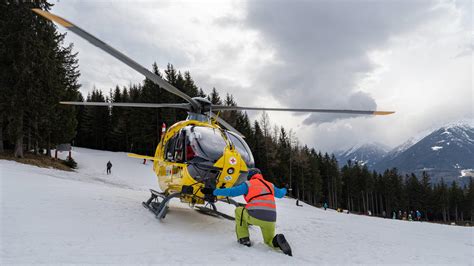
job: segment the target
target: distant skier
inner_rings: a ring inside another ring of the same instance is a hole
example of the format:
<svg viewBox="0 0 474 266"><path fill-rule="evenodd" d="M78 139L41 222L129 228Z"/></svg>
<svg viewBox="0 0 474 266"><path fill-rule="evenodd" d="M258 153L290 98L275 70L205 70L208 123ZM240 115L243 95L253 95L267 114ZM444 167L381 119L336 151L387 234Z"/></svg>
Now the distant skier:
<svg viewBox="0 0 474 266"><path fill-rule="evenodd" d="M413 221L412 216L412 215L410 212L408 215L408 219L409 221Z"/></svg>
<svg viewBox="0 0 474 266"><path fill-rule="evenodd" d="M421 221L421 212L418 210L416 210L416 217L417 221Z"/></svg>
<svg viewBox="0 0 474 266"><path fill-rule="evenodd" d="M297 206L301 207L304 206L299 203L299 199L297 199L296 203L296 207Z"/></svg>
<svg viewBox="0 0 474 266"><path fill-rule="evenodd" d="M247 203L244 207L237 207L235 210L236 232L238 241L241 245L251 246L248 225L254 225L259 226L261 230L265 244L273 248L279 248L287 255L292 256L292 252L290 247L283 234L279 234L275 235L276 211L275 197L280 198L284 197L287 191L286 188L278 188L271 183L265 180L259 169L255 168L250 168L248 174L247 181L236 187L219 189L207 188L202 188L201 193L208 195L234 197L243 195Z"/></svg>
<svg viewBox="0 0 474 266"><path fill-rule="evenodd" d="M106 166L107 166L107 175L110 174L111 174L111 172L112 164L109 160Z"/></svg>
<svg viewBox="0 0 474 266"><path fill-rule="evenodd" d="M396 213L394 210L392 213L392 219L396 219Z"/></svg>
<svg viewBox="0 0 474 266"><path fill-rule="evenodd" d="M327 202L324 202L323 206L324 210L327 210L328 206Z"/></svg>

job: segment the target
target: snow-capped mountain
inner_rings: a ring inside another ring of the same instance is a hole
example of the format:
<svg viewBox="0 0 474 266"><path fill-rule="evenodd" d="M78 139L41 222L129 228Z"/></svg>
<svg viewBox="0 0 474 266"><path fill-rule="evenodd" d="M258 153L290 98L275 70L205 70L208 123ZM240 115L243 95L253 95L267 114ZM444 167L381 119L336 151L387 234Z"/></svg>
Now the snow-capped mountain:
<svg viewBox="0 0 474 266"><path fill-rule="evenodd" d="M474 124L467 122L450 124L434 130L423 132L391 150L383 144L377 143L362 144L354 146L346 151L336 152L335 154L341 167L346 164L348 160L367 166L371 169L381 172L387 169L395 167L402 173L415 173L419 175L424 171L428 172L432 178L432 182L437 182L442 178L447 182L460 178L462 183L468 182L469 177L474 175Z"/></svg>
<svg viewBox="0 0 474 266"><path fill-rule="evenodd" d="M390 150L384 157L383 160L387 160L385 161L391 160L395 158L399 155L404 152L418 142L431 133L433 131L427 131L429 132L424 131L416 136L412 137L403 143Z"/></svg>
<svg viewBox="0 0 474 266"><path fill-rule="evenodd" d="M346 151L338 152L335 155L338 161L340 166L344 165L349 161L356 162L363 165L367 165L370 169L378 162L385 157L389 150L389 147L379 143L369 143L367 144L362 144L356 145Z"/></svg>
<svg viewBox="0 0 474 266"><path fill-rule="evenodd" d="M446 180L451 180L460 176L464 176L462 170L470 169L474 169L474 126L464 123L452 124L439 128L417 142L411 145L409 141L396 148L387 154L387 156L375 164L374 169L382 171L388 168L396 167L403 172L410 173L408 172L420 173L424 171L428 172L435 180L442 178Z"/></svg>

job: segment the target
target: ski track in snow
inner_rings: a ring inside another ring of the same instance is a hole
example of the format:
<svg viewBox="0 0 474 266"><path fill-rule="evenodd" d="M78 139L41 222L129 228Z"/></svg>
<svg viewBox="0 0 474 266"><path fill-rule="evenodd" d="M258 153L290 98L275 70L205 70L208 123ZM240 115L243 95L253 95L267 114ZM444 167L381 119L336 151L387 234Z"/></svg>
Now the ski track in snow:
<svg viewBox="0 0 474 266"><path fill-rule="evenodd" d="M306 205L297 208L293 199L277 199L278 212L277 233L284 233L292 247L294 257L289 257L264 245L259 229L255 227L249 228L253 245L250 249L236 243L234 228L234 222L200 214L177 200L172 200L169 213L163 221L156 220L153 214L140 205L149 197L148 188L158 188L150 161L144 166L141 160L126 157L126 154L75 148L73 154L79 168L75 173L24 165L10 161L0 160L1 213L0 264L100 264L241 264L451 264L474 265L474 232L473 228L385 219L326 211ZM218 210L233 215L234 206L218 203ZM105 164L110 159L113 165L111 175L105 175Z"/></svg>

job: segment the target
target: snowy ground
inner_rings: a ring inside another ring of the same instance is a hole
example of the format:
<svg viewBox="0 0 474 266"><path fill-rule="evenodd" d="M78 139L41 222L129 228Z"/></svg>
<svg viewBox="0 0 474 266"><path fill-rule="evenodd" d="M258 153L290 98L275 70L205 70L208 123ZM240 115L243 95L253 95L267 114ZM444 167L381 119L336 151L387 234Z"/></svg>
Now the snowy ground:
<svg viewBox="0 0 474 266"><path fill-rule="evenodd" d="M176 200L170 204L170 211L163 223L156 220L153 214L140 205L149 195L147 188L158 188L151 164L143 165L141 160L126 157L126 153L116 153L75 148L73 156L78 163L78 172L68 172L25 165L10 161L0 160L1 213L0 224L0 264L57 264L61 263L88 264L110 263L115 264L298 264L451 264L474 265L474 228L383 219L326 211L306 205L298 208L292 199L277 200L278 210L277 231L285 234L293 249L294 258L269 249L263 244L258 228L251 228L251 236L254 246L247 248L236 243L233 222L203 215ZM222 211L233 215L233 206L223 204L217 207ZM106 176L105 165L109 159L113 164L112 175Z"/></svg>

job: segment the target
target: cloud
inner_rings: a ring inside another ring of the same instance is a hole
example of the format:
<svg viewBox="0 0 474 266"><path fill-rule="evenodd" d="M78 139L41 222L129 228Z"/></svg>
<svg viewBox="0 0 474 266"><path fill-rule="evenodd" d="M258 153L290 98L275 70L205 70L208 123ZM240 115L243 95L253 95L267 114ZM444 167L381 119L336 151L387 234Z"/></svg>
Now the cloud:
<svg viewBox="0 0 474 266"><path fill-rule="evenodd" d="M230 29L222 30L220 25L213 22L218 18L230 14L238 17L238 9L233 2L202 2L198 3L182 1L140 1L136 6L124 1L113 2L105 1L68 1L58 3L53 7L52 12L64 17L128 56L145 67L150 68L155 61L162 71L168 63L172 63L179 71L191 70L192 75L201 76L215 74L220 75L221 70L228 69L232 70L235 64L229 58L239 59L246 54L251 54L251 33L236 29ZM78 52L81 75L80 80L84 85L81 92L88 93L94 83L98 88L107 90L117 84L126 85L143 81L144 77L128 67L72 33L68 33L66 43L73 42ZM203 86L206 91L212 88L212 84L205 83L198 80L197 84ZM223 62L230 62L230 67L223 67ZM64 28L58 27L61 32L68 32ZM233 36L239 37L232 41Z"/></svg>
<svg viewBox="0 0 474 266"><path fill-rule="evenodd" d="M346 101L340 109L365 110L377 110L377 105L374 99L368 94L361 91L359 91L352 94ZM361 115L339 114L326 114L314 113L310 115L310 116L303 120L303 124L308 125L313 124L318 124L330 122L338 120L351 118L354 117L362 117Z"/></svg>
<svg viewBox="0 0 474 266"><path fill-rule="evenodd" d="M424 1L391 1L387 2L361 1L249 1L247 7L246 25L260 33L264 39L275 47L277 59L282 63L268 67L260 74L270 92L287 107L341 108L372 109L377 107L376 102L369 94L361 92L357 86L358 82L377 67L370 59L368 54L372 50L383 48L390 38L406 30L415 28L421 23L433 17L439 16L440 12L434 8L434 2ZM327 122L352 116L314 114L304 120L304 124Z"/></svg>

